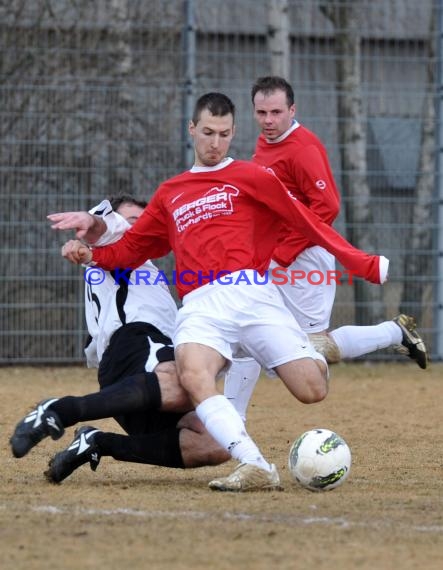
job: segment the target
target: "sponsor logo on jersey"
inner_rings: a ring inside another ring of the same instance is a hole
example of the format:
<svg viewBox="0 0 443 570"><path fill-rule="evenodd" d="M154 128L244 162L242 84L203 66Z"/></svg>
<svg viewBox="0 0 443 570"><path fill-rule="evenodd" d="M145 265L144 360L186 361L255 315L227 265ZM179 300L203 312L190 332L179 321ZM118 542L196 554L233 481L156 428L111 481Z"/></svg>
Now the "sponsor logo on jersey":
<svg viewBox="0 0 443 570"><path fill-rule="evenodd" d="M182 205L173 211L172 215L176 223L178 232L181 232L191 225L197 224L202 221L210 219L222 215L229 215L233 213L233 207L232 198L239 195L239 191L236 187L224 184L222 188L214 187L207 191L202 197Z"/></svg>
<svg viewBox="0 0 443 570"><path fill-rule="evenodd" d="M326 182L324 180L320 179L318 180L317 180L315 184L317 188L319 188L321 190L325 190L326 188Z"/></svg>

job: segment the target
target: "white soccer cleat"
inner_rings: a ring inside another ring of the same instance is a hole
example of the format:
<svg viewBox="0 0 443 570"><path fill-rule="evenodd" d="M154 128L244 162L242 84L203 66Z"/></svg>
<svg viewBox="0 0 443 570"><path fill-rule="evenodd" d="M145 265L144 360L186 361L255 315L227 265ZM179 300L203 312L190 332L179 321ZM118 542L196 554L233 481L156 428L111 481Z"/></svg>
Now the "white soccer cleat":
<svg viewBox="0 0 443 570"><path fill-rule="evenodd" d="M209 484L209 488L213 490L232 492L240 492L264 490L282 490L280 479L276 466L272 463L270 472L251 464L241 463L236 468L229 476L223 478L212 480Z"/></svg>

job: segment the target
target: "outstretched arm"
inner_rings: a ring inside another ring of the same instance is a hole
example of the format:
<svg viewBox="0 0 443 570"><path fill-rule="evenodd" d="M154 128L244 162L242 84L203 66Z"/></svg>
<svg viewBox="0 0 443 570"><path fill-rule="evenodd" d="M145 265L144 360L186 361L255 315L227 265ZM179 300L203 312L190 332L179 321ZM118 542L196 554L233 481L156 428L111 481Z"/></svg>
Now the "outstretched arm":
<svg viewBox="0 0 443 570"><path fill-rule="evenodd" d="M72 240L65 245L62 255L73 263L91 263L107 270L118 268L137 268L148 259L162 257L171 251L166 217L155 196L135 224L125 232L127 224L122 217L117 215L125 224L121 239L111 245L102 246L107 226L104 220L97 216L93 216L84 212L72 212L53 214L47 217L54 222L53 228L57 230L75 230L77 237L93 246L92 250ZM113 231L117 229L116 224L111 224ZM105 216L107 221L112 216Z"/></svg>
<svg viewBox="0 0 443 570"><path fill-rule="evenodd" d="M89 264L92 260L92 252L89 246L104 246L118 241L121 237L131 226L122 216L113 210L109 200L104 200L88 212L83 211L58 213L49 215L47 218L54 222L52 228L58 230L75 230L77 237L83 239L71 240L67 241L62 248L62 256L74 264Z"/></svg>
<svg viewBox="0 0 443 570"><path fill-rule="evenodd" d="M166 221L159 210L152 208L152 200L137 221L116 243L102 247L95 247L92 252L92 261L100 267L106 270L111 270L117 268L134 268L138 267L148 259L163 257L172 249L169 240L168 230Z"/></svg>
<svg viewBox="0 0 443 570"><path fill-rule="evenodd" d="M85 241L90 244L96 243L101 236L106 232L107 228L106 224L102 218L93 215L86 212L64 212L60 213L49 214L47 217L52 223L51 228L55 230L75 230L77 238Z"/></svg>
<svg viewBox="0 0 443 570"><path fill-rule="evenodd" d="M275 175L263 171L258 174L256 198L267 205L270 209L277 213L293 227L300 231L312 242L325 248L337 258L345 267L356 275L376 284L382 284L387 280L388 274L389 260L384 257L367 253L353 246L333 228L322 221L291 194ZM265 186L267 191L259 190Z"/></svg>

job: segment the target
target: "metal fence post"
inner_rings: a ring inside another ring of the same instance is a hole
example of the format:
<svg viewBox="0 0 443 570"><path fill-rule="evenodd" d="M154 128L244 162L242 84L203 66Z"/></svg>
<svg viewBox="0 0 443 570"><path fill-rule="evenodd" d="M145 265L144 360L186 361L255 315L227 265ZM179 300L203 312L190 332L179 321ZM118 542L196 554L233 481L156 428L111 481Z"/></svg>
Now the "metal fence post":
<svg viewBox="0 0 443 570"><path fill-rule="evenodd" d="M438 59L437 74L437 119L438 123L436 131L437 135L436 147L438 154L435 162L436 168L436 173L435 177L436 183L437 217L436 229L437 235L436 242L437 246L436 279L435 327L434 348L435 357L439 360L443 360L443 182L442 178L443 166L443 4L442 0L438 0L437 11L438 9L438 33L436 54Z"/></svg>
<svg viewBox="0 0 443 570"><path fill-rule="evenodd" d="M192 144L189 139L188 128L188 122L191 117L194 103L196 68L196 38L194 0L184 0L183 44L184 76L183 103L182 128L182 165L184 170L192 165L194 156Z"/></svg>

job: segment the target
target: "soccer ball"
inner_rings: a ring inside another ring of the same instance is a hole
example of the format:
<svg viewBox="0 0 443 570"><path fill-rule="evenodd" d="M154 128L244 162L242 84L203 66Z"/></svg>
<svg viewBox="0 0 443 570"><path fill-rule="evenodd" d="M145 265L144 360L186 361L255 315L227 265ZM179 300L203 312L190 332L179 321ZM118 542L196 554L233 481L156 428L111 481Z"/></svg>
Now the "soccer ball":
<svg viewBox="0 0 443 570"><path fill-rule="evenodd" d="M288 461L289 470L294 480L307 489L314 491L323 491L333 489L341 485L348 477L351 465L351 451L344 439L329 429L318 428L307 431L294 441L290 449Z"/></svg>

